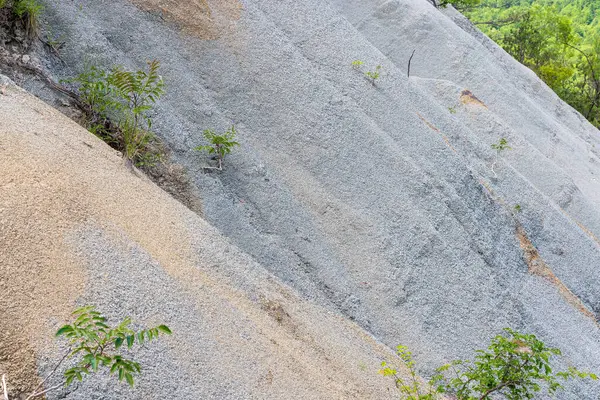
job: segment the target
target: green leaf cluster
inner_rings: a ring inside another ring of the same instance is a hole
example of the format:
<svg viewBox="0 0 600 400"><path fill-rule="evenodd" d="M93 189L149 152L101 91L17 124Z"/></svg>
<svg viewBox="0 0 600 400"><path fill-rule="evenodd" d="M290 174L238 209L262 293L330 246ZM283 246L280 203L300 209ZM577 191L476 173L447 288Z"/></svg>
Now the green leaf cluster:
<svg viewBox="0 0 600 400"><path fill-rule="evenodd" d="M561 355L560 349L548 347L533 334L523 334L506 327L503 335L497 335L486 350L478 350L474 360L456 360L439 368L427 385L421 384L416 375L414 362L411 353L403 346L398 346L398 355L408 368L409 378L402 376L394 369L387 367L386 363L382 364L383 368L380 372L384 375L393 377L402 399L413 400L425 400L442 399L446 394L458 400L481 400L502 398L513 400L532 399L544 389L551 395L563 388L563 382L573 378L598 380L595 374L580 371L572 366L566 371L554 372L551 363L552 358Z"/></svg>
<svg viewBox="0 0 600 400"><path fill-rule="evenodd" d="M377 65L373 71L366 71L365 74L366 77L371 80L372 83L375 84L375 81L379 79L380 77L382 67L381 65Z"/></svg>
<svg viewBox="0 0 600 400"><path fill-rule="evenodd" d="M593 124L600 127L600 0L482 0L479 6L464 10L466 16L517 60L531 69L564 100L580 112Z"/></svg>
<svg viewBox="0 0 600 400"><path fill-rule="evenodd" d="M467 8L476 6L480 4L481 0L440 0L438 4L437 3L438 7L446 7L451 4L456 8L460 10Z"/></svg>
<svg viewBox="0 0 600 400"><path fill-rule="evenodd" d="M24 23L27 33L30 38L34 38L37 34L39 29L39 23L41 14L44 8L42 4L37 0L13 0L12 5L12 10L15 16L20 19ZM6 0L0 0L0 7L4 7L6 4Z"/></svg>
<svg viewBox="0 0 600 400"><path fill-rule="evenodd" d="M406 346L398 345L397 348L397 354L406 367L408 368L409 374L408 378L402 376L396 369L392 368L385 362L381 363L382 368L379 372L384 376L388 376L393 378L397 389L400 394L402 399L409 400L433 400L437 399L438 392L433 386L423 384L418 376L412 354Z"/></svg>
<svg viewBox="0 0 600 400"><path fill-rule="evenodd" d="M221 170L223 162L225 156L230 153L235 146L239 146L238 142L234 140L237 134L234 124L227 131L222 134L217 134L211 129L204 130L203 135L210 144L208 145L203 145L195 147L194 150L202 152L208 152L208 154L214 154L218 163L218 169Z"/></svg>
<svg viewBox="0 0 600 400"><path fill-rule="evenodd" d="M70 81L78 84L79 91L82 101L87 105L89 118L88 124L90 131L121 150L126 158L139 166L149 164L151 165L160 160L162 155L153 144L157 141L152 131L152 120L149 114L152 108L164 92L164 82L158 71L161 64L155 60L148 63L148 70L129 71L120 66L108 71L92 66Z"/></svg>
<svg viewBox="0 0 600 400"><path fill-rule="evenodd" d="M495 150L496 150L498 155L502 152L506 150L511 150L512 148L508 145L508 141L504 138L501 138L498 143L495 143L491 145L491 148Z"/></svg>
<svg viewBox="0 0 600 400"><path fill-rule="evenodd" d="M352 62L352 66L355 68L361 68L364 63L363 61L359 60L355 60Z"/></svg>
<svg viewBox="0 0 600 400"><path fill-rule="evenodd" d="M65 325L57 331L56 336L62 336L68 339L70 347L69 357L78 359L75 366L65 370L66 386L72 384L74 380L82 381L85 376L95 373L102 369L108 370L111 375L117 374L119 381L125 380L130 386L134 386L134 377L141 372L140 364L125 357L120 351L123 345L130 350L136 343L140 345L158 338L162 334L172 334L171 330L165 325L160 325L156 327L137 331L131 328L132 319L126 318L116 326L112 327L108 324L107 319L92 306L85 306L74 311L75 321L71 324Z"/></svg>
<svg viewBox="0 0 600 400"><path fill-rule="evenodd" d="M374 70L370 71L364 71L363 73L366 79L367 78L374 86L376 82L381 76L382 65L377 65ZM361 60L357 59L352 62L352 67L357 70L361 71L364 64L365 63Z"/></svg>

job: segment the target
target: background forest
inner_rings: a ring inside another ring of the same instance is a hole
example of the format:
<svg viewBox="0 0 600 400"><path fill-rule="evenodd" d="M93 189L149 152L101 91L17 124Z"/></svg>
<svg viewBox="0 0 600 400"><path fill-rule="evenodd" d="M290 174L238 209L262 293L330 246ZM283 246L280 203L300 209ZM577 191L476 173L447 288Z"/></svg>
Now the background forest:
<svg viewBox="0 0 600 400"><path fill-rule="evenodd" d="M461 0L454 3L470 20L520 62L530 68L552 88L558 95L581 113L596 126L600 128L600 0Z"/></svg>

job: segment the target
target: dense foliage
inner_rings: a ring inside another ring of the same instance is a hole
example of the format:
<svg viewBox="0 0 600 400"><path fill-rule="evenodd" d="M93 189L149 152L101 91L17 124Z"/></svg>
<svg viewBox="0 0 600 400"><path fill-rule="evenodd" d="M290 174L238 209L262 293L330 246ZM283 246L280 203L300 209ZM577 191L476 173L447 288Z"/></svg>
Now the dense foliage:
<svg viewBox="0 0 600 400"><path fill-rule="evenodd" d="M481 0L478 5L471 5L462 9L466 16L491 38L519 61L530 68L542 79L563 99L579 111L593 124L600 127L600 0Z"/></svg>
<svg viewBox="0 0 600 400"><path fill-rule="evenodd" d="M458 400L487 400L503 398L510 400L532 399L539 393L545 391L551 395L563 388L562 382L572 379L581 379L590 378L597 381L597 376L591 373L578 371L574 366L565 371L553 372L552 359L562 354L559 349L548 347L534 335L522 333L506 328L504 334L495 336L487 350L478 350L474 360L457 360L438 368L437 373L430 381L428 385L422 383L417 375L411 354L405 346L398 346L398 355L408 369L409 377L403 376L395 369L382 362L381 374L394 378L401 400L441 400L446 395Z"/></svg>

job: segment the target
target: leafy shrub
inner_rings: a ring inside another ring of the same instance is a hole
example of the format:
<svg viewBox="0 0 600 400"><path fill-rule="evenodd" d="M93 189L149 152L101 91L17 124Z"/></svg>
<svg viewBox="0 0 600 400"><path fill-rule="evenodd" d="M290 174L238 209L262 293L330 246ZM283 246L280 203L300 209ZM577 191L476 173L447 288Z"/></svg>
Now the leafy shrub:
<svg viewBox="0 0 600 400"><path fill-rule="evenodd" d="M152 109L151 104L155 103L164 92L164 83L158 72L160 65L156 60L149 63L149 71L127 71L119 67L115 69L109 77L109 81L116 96L115 108L123 113L119 125L122 131L125 147L125 155L129 160L140 159L140 150L146 148L153 135L150 132L152 121L147 112Z"/></svg>
<svg viewBox="0 0 600 400"><path fill-rule="evenodd" d="M92 306L84 306L72 312L75 320L72 324L62 326L56 333L56 337L64 337L68 339L69 345L69 350L57 364L51 372L26 399L28 400L42 396L51 391L71 385L76 380L83 381L84 377L97 372L102 369L107 370L111 376L117 374L119 382L126 381L130 386L134 386L134 376L141 374L141 367L139 363L125 357L122 353L123 345L130 351L136 343L140 345L158 338L162 334L171 335L171 330L165 324L152 328L135 331L129 326L133 323L130 318L126 318L114 327L109 326L107 319ZM77 360L75 365L64 372L64 382L46 389L41 389L46 381L56 372L65 360L72 358ZM7 400L5 377L3 375L3 386L5 390L4 400Z"/></svg>
<svg viewBox="0 0 600 400"><path fill-rule="evenodd" d="M239 143L234 140L237 133L234 126L232 124L231 128L221 135L216 134L213 130L208 129L203 132L204 137L211 143L208 145L203 145L193 149L197 151L206 151L210 154L214 154L219 166L214 169L222 170L223 161L226 154L230 153L233 147L239 146Z"/></svg>
<svg viewBox="0 0 600 400"><path fill-rule="evenodd" d="M125 380L130 386L134 386L134 375L142 372L139 363L125 358L119 354L119 350L125 342L128 349L132 349L137 339L138 345L143 345L145 341L149 341L158 338L160 334L171 334L170 329L165 325L143 330L135 331L130 328L131 319L127 318L115 327L111 327L106 324L107 319L95 310L95 306L86 306L76 310L73 314L77 319L72 324L63 326L57 331L56 336L66 336L72 349L67 357L72 357L76 355L79 359L76 366L66 370L65 375L66 379L65 386L70 385L74 379L81 381L85 375L97 372L102 367L109 369L111 375L117 372L119 381Z"/></svg>
<svg viewBox="0 0 600 400"><path fill-rule="evenodd" d="M39 21L41 13L43 10L43 6L36 0L15 0L13 4L13 10L14 14L24 22L26 30L30 38L36 37L39 29ZM0 8L2 5L0 3Z"/></svg>
<svg viewBox="0 0 600 400"><path fill-rule="evenodd" d="M148 71L128 71L121 67L114 68L110 71L103 70L93 66L88 69L70 81L78 83L80 96L87 108L88 119L87 124L90 131L123 152L124 156L137 166L152 165L161 158L161 152L157 148L155 135L151 132L152 120L149 114L153 105L164 92L164 83L162 78L158 73L160 66L158 61L148 62Z"/></svg>
<svg viewBox="0 0 600 400"><path fill-rule="evenodd" d="M478 350L474 361L458 360L438 368L437 373L430 381L428 385L422 385L416 376L414 364L411 355L404 346L398 346L398 354L408 367L412 378L408 380L399 375L397 371L382 363L383 368L380 372L384 375L393 377L402 399L415 400L425 400L442 399L442 395L450 394L458 400L489 400L501 397L511 400L532 399L544 388L551 395L563 388L561 381L578 378L598 380L595 374L580 371L571 366L568 370L554 373L550 362L553 357L561 355L560 349L548 347L534 335L522 334L506 327L504 335L496 335L487 350Z"/></svg>
<svg viewBox="0 0 600 400"><path fill-rule="evenodd" d="M95 66L86 66L85 71L80 74L76 77L67 81L78 84L79 97L86 107L86 115L87 119L86 124L90 131L109 143L115 143L115 139L109 129L104 129L109 123L109 112L115 112L111 95L111 87L109 81L109 72L101 69Z"/></svg>

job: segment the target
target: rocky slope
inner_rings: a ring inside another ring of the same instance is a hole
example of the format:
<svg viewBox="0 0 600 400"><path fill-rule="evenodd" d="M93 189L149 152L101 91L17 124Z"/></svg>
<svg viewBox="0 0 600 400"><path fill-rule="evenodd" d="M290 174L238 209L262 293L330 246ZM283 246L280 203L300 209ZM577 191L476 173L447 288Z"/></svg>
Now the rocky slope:
<svg viewBox="0 0 600 400"><path fill-rule="evenodd" d="M380 360L392 357L392 352L345 318L307 302L219 234L213 227L176 201L143 176L127 168L120 157L104 143L39 100L3 80L0 84L0 221L1 265L0 295L0 371L7 374L11 396L15 396L38 382L37 371L43 376L50 372L60 352L52 335L69 317L76 304L94 304L114 322L128 315L141 324L167 323L175 334L144 347L136 356L145 368L135 390L114 383L107 376L94 377L75 387L52 394L48 398L199 399L291 398L319 399L324 398L389 398L388 382L376 373Z"/></svg>
<svg viewBox="0 0 600 400"><path fill-rule="evenodd" d="M186 167L203 196L205 218L237 247L312 303L341 313L390 347L401 342L413 348L424 373L450 358L469 357L505 326L536 334L565 353L567 362L600 372L598 317L600 310L600 196L599 132L547 88L532 72L520 65L451 9L441 12L425 0L190 1L114 0L72 2L46 0L45 23L66 42L59 59L45 57L45 68L58 79L75 75L88 63L141 68L148 59L160 59L168 92L159 105L155 121L156 132L172 147L174 159ZM222 174L202 172L209 160L190 149L203 142L202 129L225 130L232 122L239 129L242 148L231 155ZM564 399L594 398L600 394L598 385L579 384L568 387ZM373 85L350 64L358 58L369 69L382 64L382 78ZM512 149L497 157L490 146L505 137ZM36 81L23 81L24 85L44 97ZM409 77L406 68L414 50Z"/></svg>

